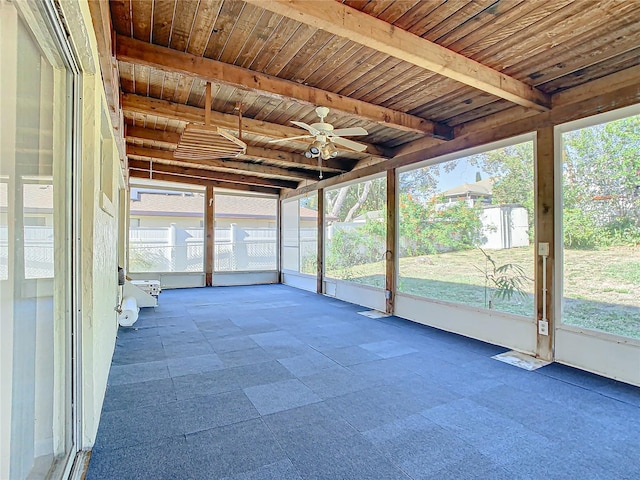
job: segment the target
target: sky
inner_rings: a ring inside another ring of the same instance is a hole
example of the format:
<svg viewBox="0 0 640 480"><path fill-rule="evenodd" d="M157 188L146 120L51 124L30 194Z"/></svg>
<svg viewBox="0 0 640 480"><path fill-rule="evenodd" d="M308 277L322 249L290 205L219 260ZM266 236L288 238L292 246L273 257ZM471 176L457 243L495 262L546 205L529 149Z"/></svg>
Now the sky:
<svg viewBox="0 0 640 480"><path fill-rule="evenodd" d="M464 159L459 159L456 166L451 172L445 172L443 168L440 168L440 175L438 178L438 191L441 192L466 183L474 183L476 180L476 174L479 170L482 179L486 179L490 175L476 165L472 165Z"/></svg>

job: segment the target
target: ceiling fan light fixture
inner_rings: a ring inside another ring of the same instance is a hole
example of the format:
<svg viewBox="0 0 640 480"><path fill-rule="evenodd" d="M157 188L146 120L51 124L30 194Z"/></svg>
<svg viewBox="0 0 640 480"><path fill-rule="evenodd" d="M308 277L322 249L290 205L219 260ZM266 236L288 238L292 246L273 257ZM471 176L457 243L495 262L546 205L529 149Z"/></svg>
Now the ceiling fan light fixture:
<svg viewBox="0 0 640 480"><path fill-rule="evenodd" d="M318 139L311 144L309 150L313 156L315 156L319 154L323 146L322 143Z"/></svg>
<svg viewBox="0 0 640 480"><path fill-rule="evenodd" d="M337 150L333 144L334 143L328 142L323 145L321 150L322 156L324 159L335 158L337 155Z"/></svg>

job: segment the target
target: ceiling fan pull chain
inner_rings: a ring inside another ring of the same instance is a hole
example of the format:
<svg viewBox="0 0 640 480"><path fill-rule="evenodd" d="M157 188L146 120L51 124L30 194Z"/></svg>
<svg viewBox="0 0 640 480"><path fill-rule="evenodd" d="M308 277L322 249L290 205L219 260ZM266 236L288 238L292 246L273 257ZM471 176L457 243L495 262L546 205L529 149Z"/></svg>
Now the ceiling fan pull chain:
<svg viewBox="0 0 640 480"><path fill-rule="evenodd" d="M242 134L243 136L242 127L242 105L241 101L236 103L236 108L238 111L238 120L239 124L238 129L239 134L238 138L242 141Z"/></svg>
<svg viewBox="0 0 640 480"><path fill-rule="evenodd" d="M318 160L319 174L319 178L321 179L323 178L322 167L322 155L318 155Z"/></svg>

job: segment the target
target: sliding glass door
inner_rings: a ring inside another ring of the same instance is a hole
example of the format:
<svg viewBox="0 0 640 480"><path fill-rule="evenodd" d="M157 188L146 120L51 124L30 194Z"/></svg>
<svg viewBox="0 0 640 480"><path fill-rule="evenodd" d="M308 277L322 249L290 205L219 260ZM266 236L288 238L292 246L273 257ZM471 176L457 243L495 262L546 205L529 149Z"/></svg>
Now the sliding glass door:
<svg viewBox="0 0 640 480"><path fill-rule="evenodd" d="M0 339L0 401L1 407L0 478L20 479L31 478L55 478L61 475L74 451L72 398L71 243L71 223L70 128L71 76L52 32L50 17L40 3L37 7L21 2L0 1L0 30L3 34L0 52L0 125Z"/></svg>

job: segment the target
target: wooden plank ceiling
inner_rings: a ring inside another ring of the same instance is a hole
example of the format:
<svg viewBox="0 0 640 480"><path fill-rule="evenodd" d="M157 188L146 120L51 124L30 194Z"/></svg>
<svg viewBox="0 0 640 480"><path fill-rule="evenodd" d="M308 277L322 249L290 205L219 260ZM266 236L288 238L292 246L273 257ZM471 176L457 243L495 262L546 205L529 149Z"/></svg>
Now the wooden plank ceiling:
<svg viewBox="0 0 640 480"><path fill-rule="evenodd" d="M640 2L634 0L359 0L120 0L109 3L121 94L129 172L132 177L148 177L151 169L155 178L275 193L318 180L318 161L303 155L310 142L304 139L273 143L268 140L299 136L305 132L291 123L293 119L311 124L318 120L314 108L320 105L331 108L327 120L337 128L364 127L370 134L352 139L368 145L364 153L341 149L338 157L322 162L325 177L453 140L478 128L491 128L549 110L563 92L607 76L631 71L640 63ZM240 136L248 144L247 153L237 158L185 162L172 156L187 122L204 122L205 83L212 82L211 123Z"/></svg>

